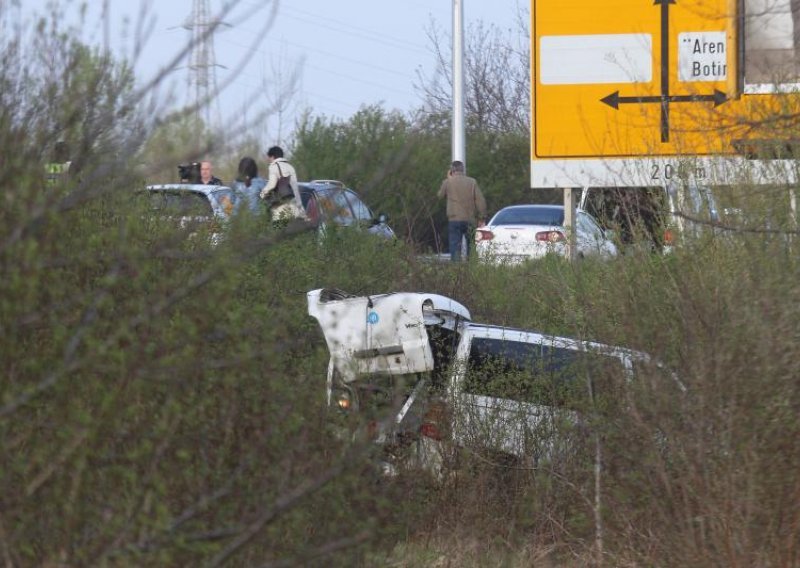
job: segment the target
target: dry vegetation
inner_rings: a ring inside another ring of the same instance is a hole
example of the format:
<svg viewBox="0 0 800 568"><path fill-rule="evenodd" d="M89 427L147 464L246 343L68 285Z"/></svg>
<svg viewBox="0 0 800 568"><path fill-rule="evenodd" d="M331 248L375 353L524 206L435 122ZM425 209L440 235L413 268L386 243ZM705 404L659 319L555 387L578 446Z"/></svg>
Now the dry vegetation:
<svg viewBox="0 0 800 568"><path fill-rule="evenodd" d="M140 181L132 151L151 133L130 97L134 92L123 69L66 34L60 52L72 81L39 73L36 61L19 64L20 45L4 38L0 47L0 185L3 189L0 231L0 563L4 566L354 566L795 566L800 564L800 287L800 259L787 188L756 192L741 186L743 223L687 241L672 256L634 253L604 264L543 261L504 271L476 265L435 265L418 261L412 242L390 245L359 235L335 234L321 243L311 234L287 236L247 222L233 224L226 240L215 248L148 217L131 196ZM599 487L592 448L577 448L572 461L531 470L476 458L468 461L449 482L438 486L421 474L388 479L376 475L371 447L339 443L329 435L323 397L327 353L316 323L306 315L305 292L325 285L361 294L420 289L450 295L469 306L477 320L595 339L647 351L682 379L685 391L656 370L621 388L614 412L598 413L591 424L604 448ZM82 149L79 169L53 186L45 182L43 170L59 137ZM438 221L410 199L389 203L400 226L409 214L432 226ZM430 163L415 183L439 183L440 164ZM396 174L403 168L373 159L371 142L360 157Z"/></svg>

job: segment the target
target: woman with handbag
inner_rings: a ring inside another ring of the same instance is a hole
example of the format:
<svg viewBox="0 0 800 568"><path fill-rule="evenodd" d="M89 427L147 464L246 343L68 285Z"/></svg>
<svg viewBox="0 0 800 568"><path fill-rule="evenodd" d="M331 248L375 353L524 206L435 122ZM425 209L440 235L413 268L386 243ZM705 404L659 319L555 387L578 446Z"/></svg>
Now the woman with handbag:
<svg viewBox="0 0 800 568"><path fill-rule="evenodd" d="M295 219L307 220L306 212L303 207L299 191L295 169L283 156L283 150L278 146L272 146L267 152L267 157L269 161L269 172L267 186L261 190L260 195L269 205L273 223L283 225Z"/></svg>

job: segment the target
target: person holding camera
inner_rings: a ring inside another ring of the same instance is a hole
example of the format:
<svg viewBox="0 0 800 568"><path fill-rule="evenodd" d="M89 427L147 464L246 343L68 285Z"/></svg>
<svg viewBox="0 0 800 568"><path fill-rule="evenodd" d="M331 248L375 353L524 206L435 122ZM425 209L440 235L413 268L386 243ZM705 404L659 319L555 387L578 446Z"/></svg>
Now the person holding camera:
<svg viewBox="0 0 800 568"><path fill-rule="evenodd" d="M212 166L211 162L206 160L200 163L200 183L206 185L223 185L222 181L218 177L213 176L212 170Z"/></svg>
<svg viewBox="0 0 800 568"><path fill-rule="evenodd" d="M485 199L475 179L465 175L465 167L462 161L453 161L446 178L442 183L438 194L439 198L445 197L447 201L448 233L448 242L451 261L457 261L461 259L462 239L467 238L467 257L471 248L470 237L472 232L471 228L477 219L477 226L482 226L485 221L487 208Z"/></svg>
<svg viewBox="0 0 800 568"><path fill-rule="evenodd" d="M307 217L303 207L295 170L291 164L284 159L284 151L278 146L273 146L266 151L269 162L267 186L260 193L260 197L269 204L273 222L279 224L285 224L292 220L297 219L305 221Z"/></svg>

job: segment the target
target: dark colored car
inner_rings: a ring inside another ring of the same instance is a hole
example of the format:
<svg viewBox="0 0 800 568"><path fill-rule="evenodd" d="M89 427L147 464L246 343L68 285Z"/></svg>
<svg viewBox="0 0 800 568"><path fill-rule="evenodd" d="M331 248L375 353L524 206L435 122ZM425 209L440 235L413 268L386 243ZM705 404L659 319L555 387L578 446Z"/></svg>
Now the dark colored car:
<svg viewBox="0 0 800 568"><path fill-rule="evenodd" d="M344 186L342 182L331 180L315 180L308 182L300 182L299 186L302 202L310 221L324 231L326 226L333 224L338 226L362 228L368 232L388 239L395 238L395 233L387 223L388 217L384 214L374 215L372 211L360 198L354 191Z"/></svg>
<svg viewBox="0 0 800 568"><path fill-rule="evenodd" d="M584 189L580 203L581 207L595 217L603 228L613 230L622 245L630 245L638 240L646 243L654 250L669 252L690 237L697 237L704 229L712 229L720 220L714 195L709 188L702 186L678 184L671 184L666 186L654 187L615 187L611 188L593 187Z"/></svg>

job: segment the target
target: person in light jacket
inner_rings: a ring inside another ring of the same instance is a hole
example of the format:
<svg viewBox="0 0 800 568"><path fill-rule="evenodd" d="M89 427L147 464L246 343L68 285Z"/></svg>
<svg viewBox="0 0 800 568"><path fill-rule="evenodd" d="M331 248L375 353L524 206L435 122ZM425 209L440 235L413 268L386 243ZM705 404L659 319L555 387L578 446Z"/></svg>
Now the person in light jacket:
<svg viewBox="0 0 800 568"><path fill-rule="evenodd" d="M259 193L262 199L272 202L271 193L277 191L278 181L281 177L288 177L294 198L284 199L271 205L272 221L281 225L295 219L306 220L307 216L303 207L298 185L296 173L292 165L284 159L284 151L278 146L273 146L266 151L269 162L267 186Z"/></svg>
<svg viewBox="0 0 800 568"><path fill-rule="evenodd" d="M467 256L469 256L471 247L470 238L471 230L477 219L478 226L482 226L485 222L487 208L485 199L475 179L465 175L465 167L462 161L453 161L446 178L442 183L438 195L439 199L445 197L447 201L448 233L449 252L452 261L457 261L461 259L462 239L467 238Z"/></svg>

